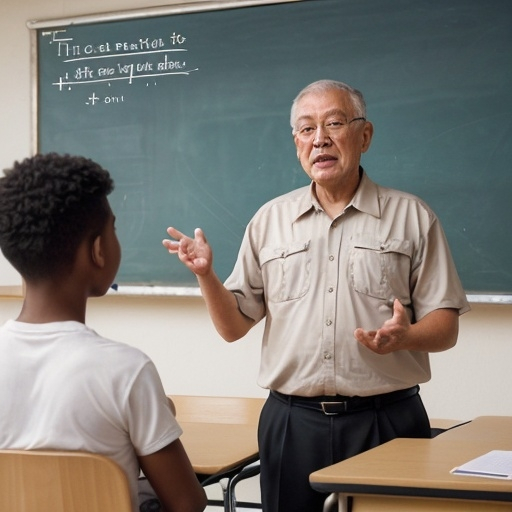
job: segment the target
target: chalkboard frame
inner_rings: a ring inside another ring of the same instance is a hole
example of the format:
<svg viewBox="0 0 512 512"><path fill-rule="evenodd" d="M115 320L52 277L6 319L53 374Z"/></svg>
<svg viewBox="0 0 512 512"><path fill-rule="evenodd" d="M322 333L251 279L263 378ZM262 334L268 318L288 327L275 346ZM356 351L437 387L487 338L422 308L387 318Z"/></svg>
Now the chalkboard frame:
<svg viewBox="0 0 512 512"><path fill-rule="evenodd" d="M147 17L167 16L172 14L202 12L218 10L295 2L300 2L303 0L256 0L222 1L211 2L198 2L178 4L161 7L138 9L107 13L102 13L59 19L29 21L27 25L31 32L32 92L32 147L34 153L38 151L38 117L39 107L38 88L37 35L39 30L55 27L63 27L76 24L102 23L113 21L122 21ZM121 283L117 292L108 292L126 295L146 295L163 296L167 295L190 296L200 296L200 289L196 286L126 286ZM503 294L485 293L474 293L468 294L468 298L471 302L478 303L512 304L512 292Z"/></svg>

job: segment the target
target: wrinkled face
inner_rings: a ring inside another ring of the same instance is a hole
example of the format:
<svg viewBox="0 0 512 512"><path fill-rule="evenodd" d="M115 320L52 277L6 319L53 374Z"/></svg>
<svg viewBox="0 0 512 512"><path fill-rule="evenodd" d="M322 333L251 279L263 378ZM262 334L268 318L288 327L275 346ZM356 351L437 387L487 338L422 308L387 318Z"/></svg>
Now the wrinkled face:
<svg viewBox="0 0 512 512"><path fill-rule="evenodd" d="M296 107L293 134L299 160L303 168L310 178L326 190L334 190L340 187L351 186L359 180L359 169L361 154L369 148L373 131L372 124L359 116L351 100L349 93L341 90L332 89L327 91L310 92L300 99Z"/></svg>

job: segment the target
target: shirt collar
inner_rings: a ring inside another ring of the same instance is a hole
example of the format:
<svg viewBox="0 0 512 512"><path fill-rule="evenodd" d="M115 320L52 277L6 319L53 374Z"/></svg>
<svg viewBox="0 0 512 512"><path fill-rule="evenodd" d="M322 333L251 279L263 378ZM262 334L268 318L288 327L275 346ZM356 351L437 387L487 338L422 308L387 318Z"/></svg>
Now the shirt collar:
<svg viewBox="0 0 512 512"><path fill-rule="evenodd" d="M360 183L354 195L347 208L352 207L360 211L371 215L378 218L381 216L378 187L367 175L365 171L361 167L361 178ZM314 190L314 182L311 182L298 203L297 213L295 219L297 220L303 215L312 210L317 211L323 211L323 210L316 197Z"/></svg>
<svg viewBox="0 0 512 512"><path fill-rule="evenodd" d="M371 180L367 175L365 171L361 168L362 174L360 183L354 196L348 206L351 206L362 212L367 213L377 218L380 218L381 214L378 185Z"/></svg>
<svg viewBox="0 0 512 512"><path fill-rule="evenodd" d="M321 207L316 198L314 191L314 182L311 182L310 185L303 188L304 192L300 197L297 203L296 211L295 216L295 222L301 217L311 211L321 210Z"/></svg>

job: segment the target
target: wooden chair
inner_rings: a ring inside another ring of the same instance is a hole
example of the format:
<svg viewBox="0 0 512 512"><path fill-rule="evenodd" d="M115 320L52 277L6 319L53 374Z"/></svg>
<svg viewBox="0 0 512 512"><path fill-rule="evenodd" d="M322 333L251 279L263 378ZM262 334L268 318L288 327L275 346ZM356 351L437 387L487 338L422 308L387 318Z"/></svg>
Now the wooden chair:
<svg viewBox="0 0 512 512"><path fill-rule="evenodd" d="M203 486L219 483L223 491L223 501L209 500L209 505L224 507L225 512L235 511L237 506L244 508L256 508L261 509L261 504L247 501L236 501L235 487L241 481L259 474L259 455L257 451L257 429L259 418L265 399L261 398L235 397L219 397L174 395L169 396L175 404L177 418L184 430L184 444L187 449L186 438L189 429L198 424L205 424L207 430L215 436L215 432L229 431L228 427L239 425L250 430L254 436L254 450L251 456L230 465L214 467L214 465L204 466L195 464L193 454L189 453L193 466ZM216 457L215 451L221 450L222 442L217 446L211 443L212 459ZM237 443L234 437L231 442Z"/></svg>
<svg viewBox="0 0 512 512"><path fill-rule="evenodd" d="M45 451L0 450L0 510L7 512L132 512L128 480L122 469L113 460L100 455L82 452Z"/></svg>

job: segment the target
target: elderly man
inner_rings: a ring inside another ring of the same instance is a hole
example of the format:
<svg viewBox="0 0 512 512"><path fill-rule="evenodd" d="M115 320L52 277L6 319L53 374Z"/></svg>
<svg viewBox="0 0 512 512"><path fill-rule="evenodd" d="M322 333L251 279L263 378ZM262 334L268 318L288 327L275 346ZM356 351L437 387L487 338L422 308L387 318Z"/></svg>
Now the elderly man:
<svg viewBox="0 0 512 512"><path fill-rule="evenodd" d="M428 437L431 432L428 417L418 392L418 384L430 380L429 354L454 347L458 334L458 316L469 309L439 220L424 202L409 194L385 188L372 182L360 165L361 155L369 149L374 127L366 118L366 108L362 93L343 83L323 79L304 88L294 100L291 111L292 133L300 163L311 180L311 185L283 195L262 206L249 223L231 276L222 284L214 273L212 252L202 231L197 229L192 239L172 227L167 230L173 240L164 240L164 245L195 273L210 314L219 334L229 342L242 338L258 321L265 319L259 384L271 392L261 414L259 431L262 501L265 512L321 512L325 496L310 489L309 475L312 471L339 461L397 437Z"/></svg>

